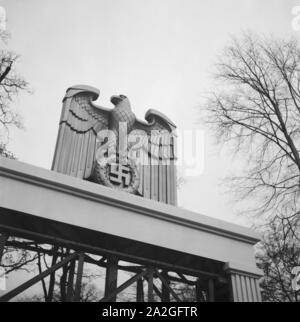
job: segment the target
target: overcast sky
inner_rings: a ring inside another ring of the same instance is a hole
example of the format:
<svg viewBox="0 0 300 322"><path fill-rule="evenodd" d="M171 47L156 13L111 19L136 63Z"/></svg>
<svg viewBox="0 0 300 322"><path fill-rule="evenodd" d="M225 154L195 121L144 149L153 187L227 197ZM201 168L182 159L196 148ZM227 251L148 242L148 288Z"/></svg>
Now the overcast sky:
<svg viewBox="0 0 300 322"><path fill-rule="evenodd" d="M16 103L24 117L25 131L11 131L10 149L18 156L19 160L49 169L51 165L57 133L61 107L61 100L67 87L76 84L85 84L94 86L100 89L99 105L112 107L108 97L114 94L125 94L131 101L133 110L139 118L143 118L148 108L155 108L167 115L181 129L204 129L200 122L199 111L203 97L211 88L211 73L216 57L229 40L230 35L239 35L242 30L252 30L260 34L273 35L283 37L291 35L300 36L300 32L293 31L291 27L292 9L295 5L300 5L300 1L276 0L142 0L9 0L0 2L7 12L7 26L12 36L7 46L22 56L17 68L30 84L34 94L21 94ZM205 134L205 165L203 174L197 177L187 178L179 193L179 205L186 208L211 216L243 223L243 219L235 217L236 207L230 202L230 195L224 195L224 187L220 185L222 177L234 170L229 155L218 153L208 132Z"/></svg>

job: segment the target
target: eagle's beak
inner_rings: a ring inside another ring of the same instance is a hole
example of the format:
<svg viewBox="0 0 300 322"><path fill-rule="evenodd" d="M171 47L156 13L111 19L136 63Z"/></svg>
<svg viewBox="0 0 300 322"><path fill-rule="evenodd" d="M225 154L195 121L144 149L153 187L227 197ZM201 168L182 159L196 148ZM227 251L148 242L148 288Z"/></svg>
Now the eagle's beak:
<svg viewBox="0 0 300 322"><path fill-rule="evenodd" d="M121 97L117 95L113 95L110 100L112 104L117 105L121 100L122 102L122 98Z"/></svg>

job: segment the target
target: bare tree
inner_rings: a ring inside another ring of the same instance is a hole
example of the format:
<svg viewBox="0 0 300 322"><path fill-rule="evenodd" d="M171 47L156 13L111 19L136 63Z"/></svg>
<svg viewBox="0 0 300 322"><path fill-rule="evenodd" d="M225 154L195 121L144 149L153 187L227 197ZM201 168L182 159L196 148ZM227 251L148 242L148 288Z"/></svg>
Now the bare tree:
<svg viewBox="0 0 300 322"><path fill-rule="evenodd" d="M13 107L13 103L16 96L22 91L29 91L28 82L21 76L20 76L16 70L15 66L20 56L7 49L1 49L0 52L0 155L12 159L16 158L14 154L7 149L7 145L9 137L9 129L13 126L20 128L22 127L21 119L19 114ZM32 270L37 260L40 260L41 255L24 249L17 249L14 247L10 246L5 249L3 256L2 261L0 266L5 269L6 275L13 271L17 271L24 270L28 272ZM4 47L6 44L9 37L9 33L2 30L0 33L0 45ZM26 241L16 238L10 237L10 242L14 241L25 245Z"/></svg>
<svg viewBox="0 0 300 322"><path fill-rule="evenodd" d="M88 282L83 282L81 286L80 302L95 302L99 301L99 298L101 298L101 292L97 287L95 284ZM17 300L17 302L44 302L45 300L43 295L41 294L38 294L34 295L20 296ZM61 302L61 295L60 290L56 289L53 295L53 301L56 302Z"/></svg>
<svg viewBox="0 0 300 322"><path fill-rule="evenodd" d="M262 232L267 228L264 239L260 247L259 257L260 263L266 275L262 282L265 299L274 300L296 300L291 294L290 282L290 265L299 265L300 233L299 225L300 215L300 205L299 200L300 182L300 47L296 39L280 40L263 38L248 33L243 35L240 39L233 38L231 44L227 46L218 61L216 68L216 90L209 97L207 103L207 120L219 142L233 148L235 155L246 155L246 162L241 175L237 175L229 178L232 187L240 200L251 200L255 206L249 211L259 223Z"/></svg>
<svg viewBox="0 0 300 322"><path fill-rule="evenodd" d="M255 196L259 202L256 212L266 216L285 215L296 222L299 214L300 160L299 154L300 144L300 50L299 43L295 40L283 41L267 40L247 34L240 40L233 39L231 45L225 49L217 65L216 79L221 86L209 98L207 108L209 113L208 120L220 142L232 142L236 153L247 152L248 156L247 166L244 170L244 175L232 179L242 198Z"/></svg>
<svg viewBox="0 0 300 322"><path fill-rule="evenodd" d="M2 143L0 143L0 156L6 157L12 159L16 159L15 155L11 152L7 150L6 145Z"/></svg>
<svg viewBox="0 0 300 322"><path fill-rule="evenodd" d="M275 302L295 302L300 301L300 291L293 290L291 282L293 278L292 269L299 265L300 253L299 245L295 239L290 236L291 231L286 224L285 219L276 219L270 223L269 227L265 232L262 242L258 246L256 255L258 266L265 272L261 282L262 294L263 300Z"/></svg>
<svg viewBox="0 0 300 322"><path fill-rule="evenodd" d="M20 116L17 111L13 107L13 102L16 96L22 91L29 91L28 83L16 70L15 66L18 61L19 56L11 51L6 49L1 49L0 52L0 142L4 149L8 141L9 128L12 126L17 126L15 127L22 128L22 124ZM0 33L0 45L6 43L7 37L7 33Z"/></svg>
<svg viewBox="0 0 300 322"><path fill-rule="evenodd" d="M18 248L17 250L15 246L8 245L5 249L3 254L2 261L0 266L4 268L6 275L14 271L21 270L28 272L30 272L33 270L33 266L38 258L40 254L33 252L31 252L23 248ZM22 239L11 237L9 239L10 243L14 242L15 243L22 244L22 246L29 245L33 243Z"/></svg>

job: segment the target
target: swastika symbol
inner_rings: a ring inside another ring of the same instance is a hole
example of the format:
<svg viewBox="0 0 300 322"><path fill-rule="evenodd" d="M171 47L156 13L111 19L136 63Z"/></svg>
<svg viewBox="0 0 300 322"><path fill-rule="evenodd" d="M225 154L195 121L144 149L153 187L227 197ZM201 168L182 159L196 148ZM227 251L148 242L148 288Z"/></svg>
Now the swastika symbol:
<svg viewBox="0 0 300 322"><path fill-rule="evenodd" d="M126 187L128 187L130 185L131 177L130 170L129 166L120 164L111 164L110 166L110 170L109 177L110 181L120 185L122 184Z"/></svg>

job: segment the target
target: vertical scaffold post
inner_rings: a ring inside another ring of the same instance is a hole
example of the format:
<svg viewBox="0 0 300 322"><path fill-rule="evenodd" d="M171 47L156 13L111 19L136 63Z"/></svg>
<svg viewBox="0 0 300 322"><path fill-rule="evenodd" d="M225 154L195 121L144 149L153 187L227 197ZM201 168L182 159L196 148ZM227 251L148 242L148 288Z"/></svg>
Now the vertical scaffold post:
<svg viewBox="0 0 300 322"><path fill-rule="evenodd" d="M50 279L48 288L48 292L46 300L46 302L50 302L53 300L53 296L55 284L55 270L54 272L50 274ZM58 257L58 253L57 255L58 250L58 246L56 245L54 245L52 249L52 262L51 266L53 266L56 264Z"/></svg>
<svg viewBox="0 0 300 322"><path fill-rule="evenodd" d="M168 288L163 284L165 283L162 283L162 302L170 302L170 292ZM167 282L169 285L170 283L168 273L169 272L164 271L163 270L162 275Z"/></svg>
<svg viewBox="0 0 300 322"><path fill-rule="evenodd" d="M136 298L137 302L144 302L144 291L143 287L144 287L143 283L143 279L141 278L137 280L137 287L136 292L137 290Z"/></svg>
<svg viewBox="0 0 300 322"><path fill-rule="evenodd" d="M148 302L154 302L153 287L154 268L153 267L149 267L148 272Z"/></svg>
<svg viewBox="0 0 300 322"><path fill-rule="evenodd" d="M118 271L118 259L115 257L114 256L107 258L106 274L105 285L105 297L106 297L117 289ZM117 295L110 299L111 302L116 302Z"/></svg>
<svg viewBox="0 0 300 322"><path fill-rule="evenodd" d="M78 263L77 267L76 282L74 296L74 302L79 302L80 300L81 288L83 271L84 261L84 257L85 257L84 253L79 253Z"/></svg>
<svg viewBox="0 0 300 322"><path fill-rule="evenodd" d="M215 302L215 283L213 279L211 277L208 281L208 298L209 302Z"/></svg>
<svg viewBox="0 0 300 322"><path fill-rule="evenodd" d="M74 291L74 282L75 264L75 260L71 262L70 265L68 276L67 295L67 301L69 302L73 301Z"/></svg>

